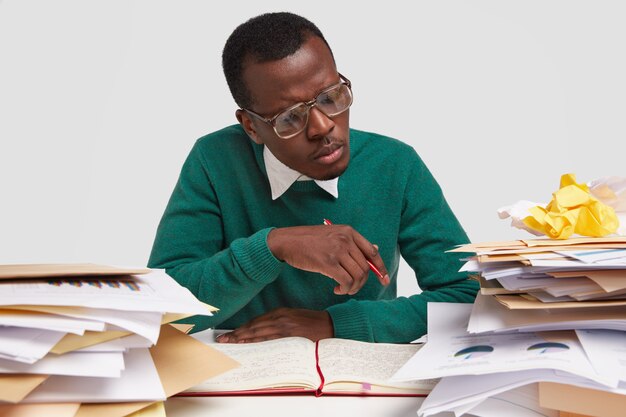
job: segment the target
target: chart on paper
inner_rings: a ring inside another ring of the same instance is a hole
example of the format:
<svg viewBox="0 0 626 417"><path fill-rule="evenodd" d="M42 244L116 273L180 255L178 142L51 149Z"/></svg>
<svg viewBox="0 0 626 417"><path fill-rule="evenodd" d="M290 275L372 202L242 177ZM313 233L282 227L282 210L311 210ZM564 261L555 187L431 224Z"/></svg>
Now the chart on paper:
<svg viewBox="0 0 626 417"><path fill-rule="evenodd" d="M34 293L44 293L52 295L56 293L67 295L79 294L84 295L92 294L97 295L105 295L112 294L119 295L132 294L135 296L155 292L148 283L127 279L60 279L62 280L33 280L27 283L23 281L16 285L16 291L19 287L19 293L27 292ZM14 284L2 284L3 287L9 287Z"/></svg>

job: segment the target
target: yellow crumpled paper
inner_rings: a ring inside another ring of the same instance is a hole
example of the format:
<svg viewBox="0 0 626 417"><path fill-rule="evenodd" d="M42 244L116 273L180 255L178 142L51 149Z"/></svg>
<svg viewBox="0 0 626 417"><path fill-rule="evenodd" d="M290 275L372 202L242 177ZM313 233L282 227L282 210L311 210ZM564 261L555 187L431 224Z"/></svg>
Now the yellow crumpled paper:
<svg viewBox="0 0 626 417"><path fill-rule="evenodd" d="M560 189L553 193L553 199L545 207L537 206L527 209L532 214L523 219L523 223L530 228L544 234L553 239L566 239L575 233L585 236L596 237L601 237L617 232L619 221L614 209L600 201L591 194L587 185L577 183L574 174L566 174L561 177Z"/></svg>

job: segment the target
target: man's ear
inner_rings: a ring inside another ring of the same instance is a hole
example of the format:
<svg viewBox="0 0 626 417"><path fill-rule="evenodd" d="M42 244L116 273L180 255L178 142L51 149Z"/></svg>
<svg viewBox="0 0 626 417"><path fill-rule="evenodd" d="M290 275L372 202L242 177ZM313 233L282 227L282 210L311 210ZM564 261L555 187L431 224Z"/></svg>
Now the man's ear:
<svg viewBox="0 0 626 417"><path fill-rule="evenodd" d="M236 112L236 117L238 121L243 128L246 133L250 138L253 141L258 144L264 144L257 132L251 117L248 113L243 110L239 109Z"/></svg>

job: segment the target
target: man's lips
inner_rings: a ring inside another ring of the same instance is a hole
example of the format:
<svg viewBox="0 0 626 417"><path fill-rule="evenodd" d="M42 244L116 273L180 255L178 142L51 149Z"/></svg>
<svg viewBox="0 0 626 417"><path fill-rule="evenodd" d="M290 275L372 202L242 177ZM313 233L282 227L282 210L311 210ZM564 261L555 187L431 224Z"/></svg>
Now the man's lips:
<svg viewBox="0 0 626 417"><path fill-rule="evenodd" d="M343 145L337 145L333 146L328 146L323 148L318 152L314 162L326 165L330 165L335 163L342 157L344 149Z"/></svg>
<svg viewBox="0 0 626 417"><path fill-rule="evenodd" d="M329 156L330 155L337 150L343 146L342 144L338 143L335 142L330 144L323 147L318 151L314 154L313 159L318 159Z"/></svg>

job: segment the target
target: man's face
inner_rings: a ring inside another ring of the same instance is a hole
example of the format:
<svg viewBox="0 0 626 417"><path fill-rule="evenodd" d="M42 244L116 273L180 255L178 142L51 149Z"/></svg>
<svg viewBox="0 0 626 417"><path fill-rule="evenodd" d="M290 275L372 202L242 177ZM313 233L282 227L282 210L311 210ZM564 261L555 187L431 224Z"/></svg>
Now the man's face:
<svg viewBox="0 0 626 417"><path fill-rule="evenodd" d="M250 63L244 68L243 78L253 99L253 104L251 110L268 119L281 111L297 103L310 101L326 88L336 84L340 81L331 53L325 43L319 37L311 36L296 53L281 60L259 63ZM349 110L330 119L314 106L310 111L306 128L300 133L288 140L278 137L271 125L243 111L238 111L237 116L245 130L255 142L264 144L283 163L293 169L309 177L320 180L332 179L342 174L348 166L349 158Z"/></svg>

